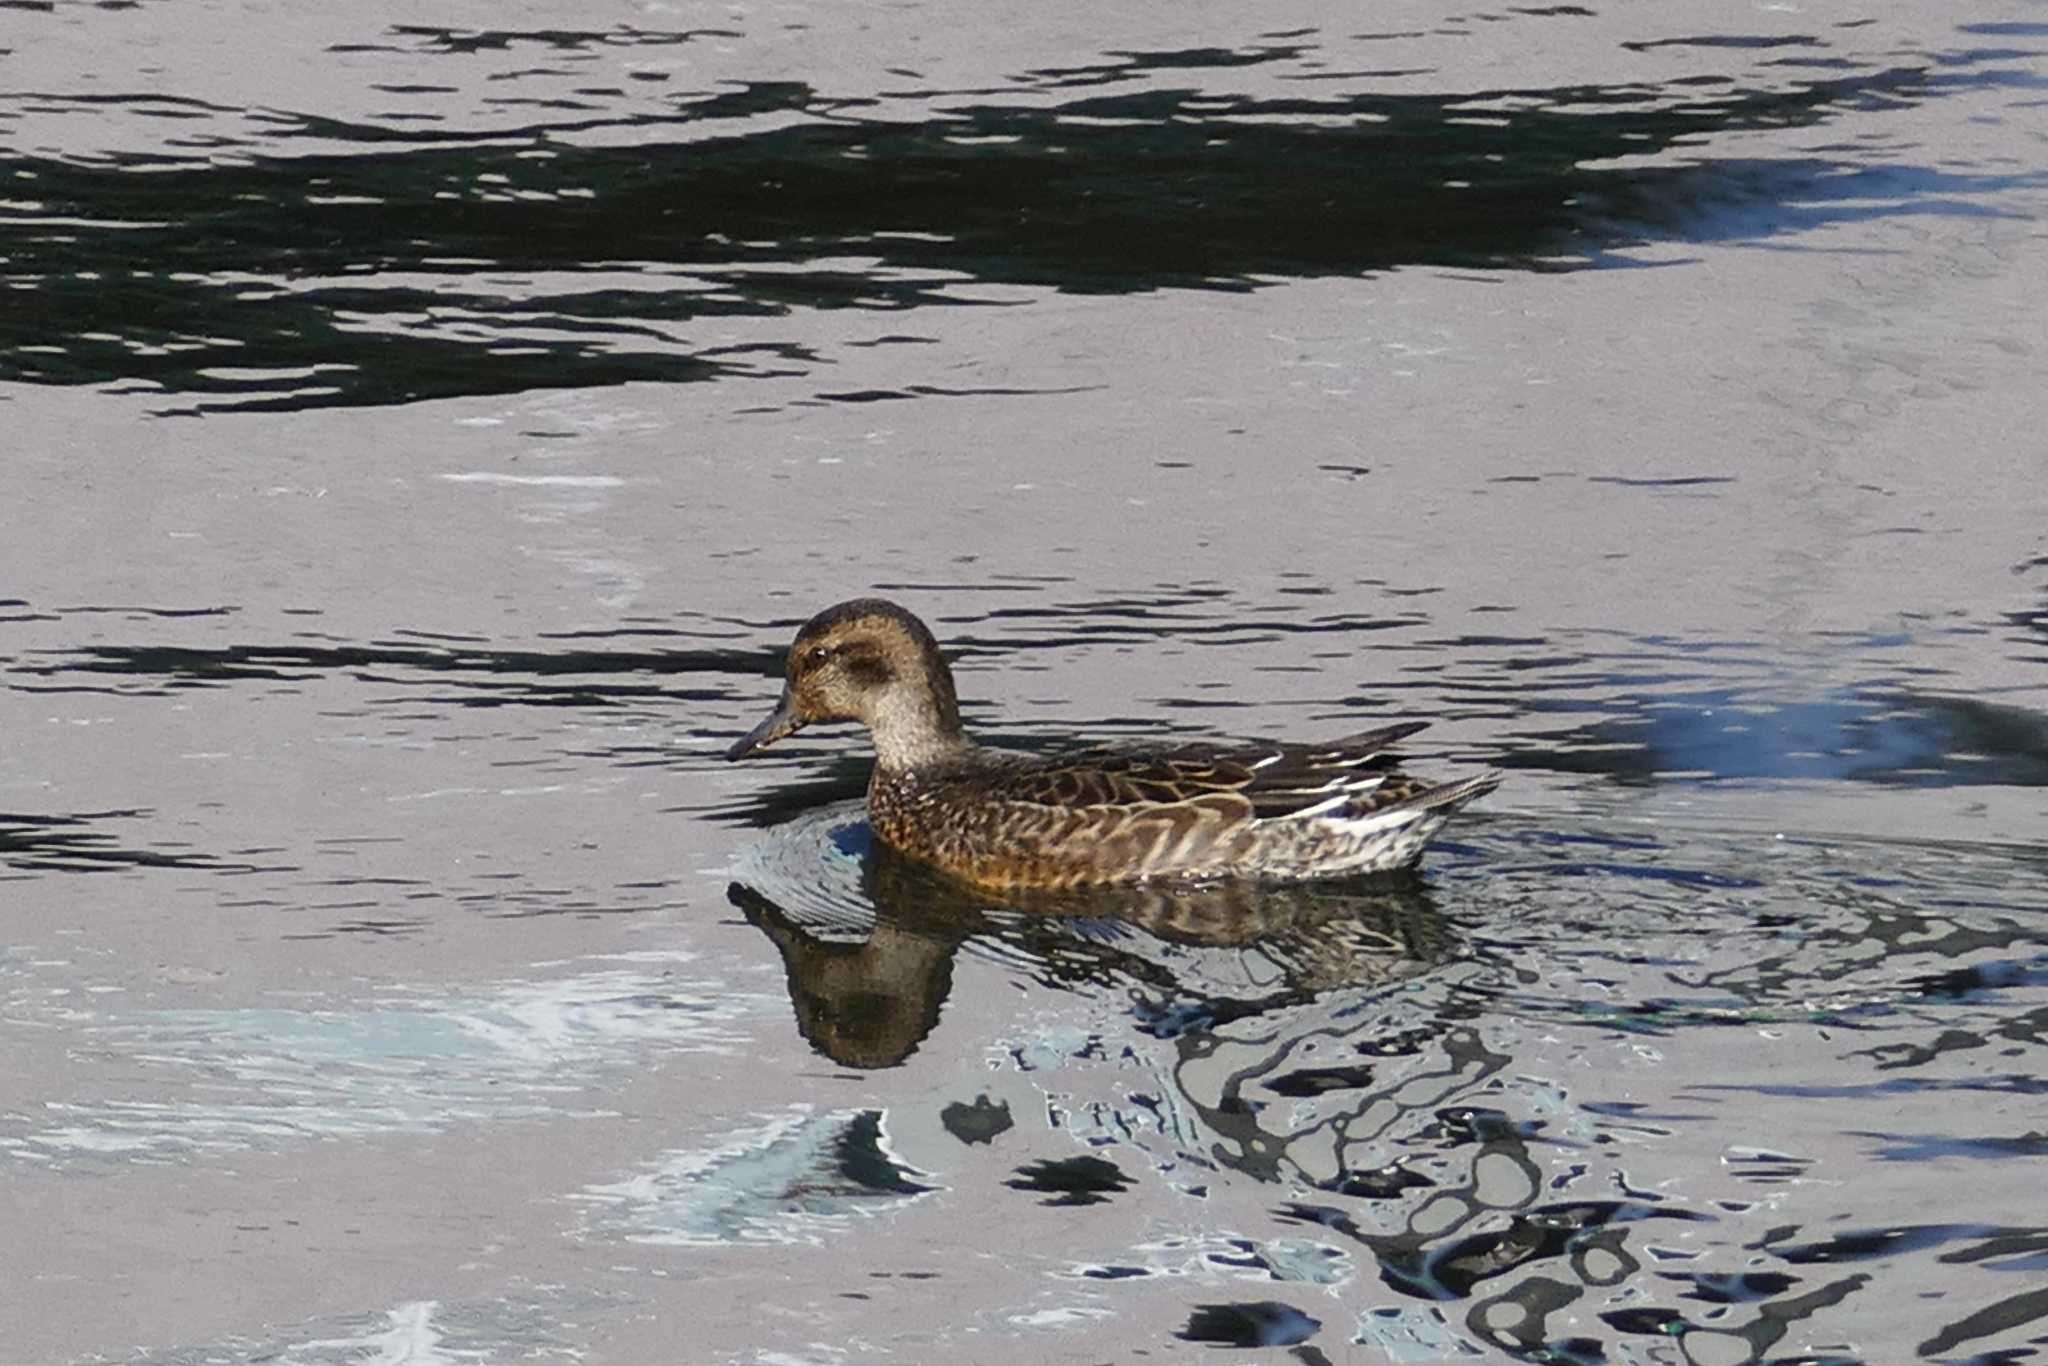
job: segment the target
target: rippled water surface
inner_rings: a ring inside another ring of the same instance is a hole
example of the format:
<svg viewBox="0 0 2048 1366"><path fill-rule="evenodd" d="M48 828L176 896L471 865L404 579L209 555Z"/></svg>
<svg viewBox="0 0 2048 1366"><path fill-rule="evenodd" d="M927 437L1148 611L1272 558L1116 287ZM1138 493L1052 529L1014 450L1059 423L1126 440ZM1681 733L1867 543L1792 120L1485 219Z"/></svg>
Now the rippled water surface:
<svg viewBox="0 0 2048 1366"><path fill-rule="evenodd" d="M121 1362L2024 1362L2048 1350L2048 506L2042 368L2048 349L2048 12L2024 2L1914 8L1138 6L286 7L0 4L0 1225L0 1361ZM788 637L818 607L861 592L903 601L946 643L972 728L1008 746L1226 735L1320 738L1417 717L1416 768L1506 774L1409 879L1039 897L971 894L877 847L861 816L866 746L819 727L742 766L717 757L771 703Z"/></svg>

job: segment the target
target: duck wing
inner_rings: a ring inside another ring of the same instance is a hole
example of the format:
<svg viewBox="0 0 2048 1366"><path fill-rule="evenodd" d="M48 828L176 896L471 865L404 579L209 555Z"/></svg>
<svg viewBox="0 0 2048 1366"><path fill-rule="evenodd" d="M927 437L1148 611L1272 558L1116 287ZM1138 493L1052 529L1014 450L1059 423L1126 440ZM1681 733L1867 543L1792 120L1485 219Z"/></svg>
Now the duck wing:
<svg viewBox="0 0 2048 1366"><path fill-rule="evenodd" d="M1390 745L1424 728L1428 722L1408 722L1317 744L1190 745L1134 750L1103 748L1018 765L995 785L993 794L1002 802L1071 811L1116 812L1127 819L1153 813L1170 821L1173 808L1193 808L1226 824L1371 809L1405 799L1423 790L1423 785L1398 772Z"/></svg>
<svg viewBox="0 0 2048 1366"><path fill-rule="evenodd" d="M1054 758L982 751L970 766L921 790L870 789L870 813L883 836L908 852L987 885L1057 888L1164 877L1253 876L1310 877L1406 866L1444 817L1497 782L1493 774L1435 788L1400 772L1389 746L1423 727L1410 722L1319 744L1190 745L1145 749L1101 749Z"/></svg>
<svg viewBox="0 0 2048 1366"><path fill-rule="evenodd" d="M1355 815L1404 801L1425 790L1426 785L1399 771L1399 757L1390 747L1427 727L1428 721L1402 723L1317 744L1277 744L1264 748L1251 763L1253 781L1243 790L1259 820Z"/></svg>

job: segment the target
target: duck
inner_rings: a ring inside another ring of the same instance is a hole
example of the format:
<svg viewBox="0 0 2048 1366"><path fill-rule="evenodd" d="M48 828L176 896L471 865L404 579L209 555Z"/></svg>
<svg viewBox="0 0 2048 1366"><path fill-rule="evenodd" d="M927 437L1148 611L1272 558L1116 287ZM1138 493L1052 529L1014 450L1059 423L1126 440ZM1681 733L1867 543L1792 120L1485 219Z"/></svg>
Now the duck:
<svg viewBox="0 0 2048 1366"><path fill-rule="evenodd" d="M725 751L729 761L755 754L813 724L858 721L871 732L876 761L865 799L871 831L896 852L971 884L992 889L1069 889L1110 885L1248 879L1289 881L1348 877L1411 869L1445 820L1501 782L1493 772L1435 784L1402 772L1393 745L1426 727L1427 721L1403 722L1317 743L1226 742L1094 747L1048 756L978 744L965 732L951 670L931 630L915 614L884 598L857 598L826 608L801 626L787 654L780 697L770 714Z"/></svg>

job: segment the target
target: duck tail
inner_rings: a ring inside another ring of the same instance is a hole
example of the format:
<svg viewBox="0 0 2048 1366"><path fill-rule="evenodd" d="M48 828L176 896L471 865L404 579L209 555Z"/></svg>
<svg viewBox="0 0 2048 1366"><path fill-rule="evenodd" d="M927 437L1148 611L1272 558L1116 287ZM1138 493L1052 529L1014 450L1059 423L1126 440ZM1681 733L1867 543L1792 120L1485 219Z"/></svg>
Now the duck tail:
<svg viewBox="0 0 2048 1366"><path fill-rule="evenodd" d="M1425 720L1401 722L1384 727L1340 737L1323 745L1307 747L1346 755L1354 754L1361 758L1369 757L1428 727L1431 723Z"/></svg>
<svg viewBox="0 0 2048 1366"><path fill-rule="evenodd" d="M1380 814L1396 811L1419 812L1441 812L1447 816L1478 798L1494 791L1504 776L1498 773L1487 773L1452 783L1431 787L1382 809Z"/></svg>

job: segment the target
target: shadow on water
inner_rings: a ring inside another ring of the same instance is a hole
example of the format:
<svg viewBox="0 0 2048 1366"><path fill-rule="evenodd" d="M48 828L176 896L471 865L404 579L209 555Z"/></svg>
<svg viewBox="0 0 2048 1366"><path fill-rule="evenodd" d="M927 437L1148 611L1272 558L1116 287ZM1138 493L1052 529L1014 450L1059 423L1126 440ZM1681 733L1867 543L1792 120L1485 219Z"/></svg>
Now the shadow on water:
<svg viewBox="0 0 2048 1366"><path fill-rule="evenodd" d="M253 872L253 864L227 862L189 849L132 847L106 828L107 822L148 819L153 813L142 810L113 810L62 814L0 813L0 869L18 869L24 874L48 872L101 872L151 868L174 868L232 872ZM0 870L0 881L8 876Z"/></svg>
<svg viewBox="0 0 2048 1366"><path fill-rule="evenodd" d="M898 1065L932 1032L951 989L955 957L967 945L1047 987L1128 991L1142 1030L1164 1037L1289 1008L1338 988L1385 984L1421 972L1450 953L1455 939L1417 880L1404 878L1294 885L1229 883L1051 892L976 889L914 863L874 841L857 807L841 804L795 820L748 848L727 896L781 952L799 1030L815 1049L843 1065L868 1068Z"/></svg>
<svg viewBox="0 0 2048 1366"><path fill-rule="evenodd" d="M1685 235L1731 205L1832 199L1888 214L1935 210L1999 186L1955 170L1876 173L1827 160L1643 164L1644 157L1732 132L1820 123L1841 112L1928 98L1925 70L1873 70L1781 89L1593 85L1452 95L1210 96L1189 88L1091 94L1052 107L996 102L960 105L919 123L863 116L879 98L832 98L801 82L755 82L667 101L666 112L563 117L508 131L382 126L266 110L231 158L122 153L96 159L0 156L0 175L34 197L12 230L6 272L15 289L0 327L0 380L69 384L128 382L196 400L171 412L394 403L452 395L807 372L823 358L794 339L696 345L680 330L720 318L778 318L800 308L879 310L988 303L971 286L994 283L1088 292L1251 287L1274 278L1356 274L1410 264L1519 269L1571 269L1647 237ZM242 112L166 96L41 94L11 98L48 109L224 119ZM1151 54L1108 63L1106 80L1222 63L1230 54ZM1082 69L1041 88L1096 83ZM577 144L597 132L630 146ZM560 34L572 48L603 37Z"/></svg>

